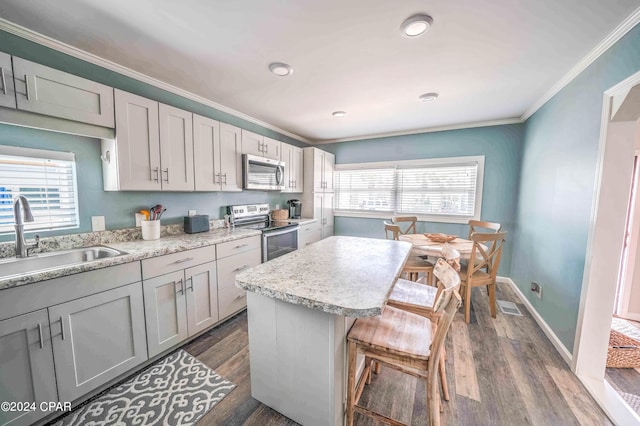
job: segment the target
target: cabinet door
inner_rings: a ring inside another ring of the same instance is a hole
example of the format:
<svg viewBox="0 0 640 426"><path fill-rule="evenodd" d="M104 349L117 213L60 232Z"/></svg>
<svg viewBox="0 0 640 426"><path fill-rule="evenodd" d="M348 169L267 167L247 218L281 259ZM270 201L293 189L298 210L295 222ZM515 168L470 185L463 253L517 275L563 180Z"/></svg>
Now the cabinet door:
<svg viewBox="0 0 640 426"><path fill-rule="evenodd" d="M67 73L13 56L13 62L16 90L17 108L23 110L110 128L114 128L114 97L113 88Z"/></svg>
<svg viewBox="0 0 640 426"><path fill-rule="evenodd" d="M298 244L300 249L321 240L322 238L322 228L319 222L317 222L307 225L300 226L299 231Z"/></svg>
<svg viewBox="0 0 640 426"><path fill-rule="evenodd" d="M188 337L184 275L184 270L145 280L143 284L144 294L144 303L149 357L152 357L180 343Z"/></svg>
<svg viewBox="0 0 640 426"><path fill-rule="evenodd" d="M280 161L281 159L281 148L282 142L266 137L264 137L263 153L265 157L273 159Z"/></svg>
<svg viewBox="0 0 640 426"><path fill-rule="evenodd" d="M246 295L245 291L235 286L235 275L243 270L261 263L261 250L252 250L246 252L224 258L218 260L218 288L219 318L223 319L237 312L246 306Z"/></svg>
<svg viewBox="0 0 640 426"><path fill-rule="evenodd" d="M16 108L16 100L12 67L11 55L1 52L0 53L0 106L12 108Z"/></svg>
<svg viewBox="0 0 640 426"><path fill-rule="evenodd" d="M194 162L195 186L195 190L200 191L217 191L221 190L221 163L220 122L194 114L193 119Z"/></svg>
<svg viewBox="0 0 640 426"><path fill-rule="evenodd" d="M193 191L195 187L194 182L193 132L193 114L189 112L160 103L159 108L160 143L162 191Z"/></svg>
<svg viewBox="0 0 640 426"><path fill-rule="evenodd" d="M324 186L324 192L333 192L333 172L335 164L335 156L328 152L323 152L322 171Z"/></svg>
<svg viewBox="0 0 640 426"><path fill-rule="evenodd" d="M304 178L303 167L304 163L303 150L297 147L292 147L291 157L292 171L291 177L293 180L293 184L291 192L298 193L302 193L304 190Z"/></svg>
<svg viewBox="0 0 640 426"><path fill-rule="evenodd" d="M241 132L239 128L225 123L220 123L220 153L221 165L222 191L242 191L242 153Z"/></svg>
<svg viewBox="0 0 640 426"><path fill-rule="evenodd" d="M317 219L320 223L321 227L323 223L323 211L324 193L319 192L315 192L313 198L313 219Z"/></svg>
<svg viewBox="0 0 640 426"><path fill-rule="evenodd" d="M314 192L324 192L324 173L323 175L324 159L323 152L316 148L313 148L313 165L314 187Z"/></svg>
<svg viewBox="0 0 640 426"><path fill-rule="evenodd" d="M249 154L261 156L265 156L264 138L263 136L243 129L241 130L242 146L242 154Z"/></svg>
<svg viewBox="0 0 640 426"><path fill-rule="evenodd" d="M284 177L283 181L286 188L281 192L293 192L293 169L292 158L291 160L293 146L282 142L281 147L281 156L280 160L285 162L284 173Z"/></svg>
<svg viewBox="0 0 640 426"><path fill-rule="evenodd" d="M158 103L143 97L115 89L116 138L119 190L161 190L160 175L160 160L158 110Z"/></svg>
<svg viewBox="0 0 640 426"><path fill-rule="evenodd" d="M13 402L36 403L37 408L41 402L58 401L48 316L46 309L5 320L0 322L0 402ZM11 412L0 409L0 424L23 425L29 425L48 414L39 410L29 412Z"/></svg>
<svg viewBox="0 0 640 426"><path fill-rule="evenodd" d="M219 320L218 309L218 298L216 262L210 262L205 264L190 268L185 270L186 284L185 291L187 307L187 320L189 337L215 324Z"/></svg>
<svg viewBox="0 0 640 426"><path fill-rule="evenodd" d="M322 196L322 217L321 222L323 231L322 232L322 237L323 239L333 235L334 217L333 207L334 195L333 193L323 193Z"/></svg>
<svg viewBox="0 0 640 426"><path fill-rule="evenodd" d="M147 355L144 316L144 309L141 284L139 282L54 306L49 308L49 320L51 327L55 367L60 401L72 401L101 385L125 373L148 359Z"/></svg>

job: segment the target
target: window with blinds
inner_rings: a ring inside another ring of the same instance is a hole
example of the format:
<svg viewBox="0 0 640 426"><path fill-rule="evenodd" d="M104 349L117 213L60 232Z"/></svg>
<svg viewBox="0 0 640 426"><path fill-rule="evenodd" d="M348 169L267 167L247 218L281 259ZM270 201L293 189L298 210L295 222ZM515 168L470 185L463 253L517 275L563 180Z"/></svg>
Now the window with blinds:
<svg viewBox="0 0 640 426"><path fill-rule="evenodd" d="M24 222L25 230L49 230L79 227L79 221L76 182L75 157L73 153L4 146L0 146L0 234L14 233L13 199L21 194L27 198L34 218L34 222Z"/></svg>
<svg viewBox="0 0 640 426"><path fill-rule="evenodd" d="M480 217L480 212L484 158L485 157L468 157L402 161L391 163L369 163L337 165L335 175L335 208L338 215L385 217L395 214L415 215L423 220L448 221L453 218L463 222L469 219Z"/></svg>

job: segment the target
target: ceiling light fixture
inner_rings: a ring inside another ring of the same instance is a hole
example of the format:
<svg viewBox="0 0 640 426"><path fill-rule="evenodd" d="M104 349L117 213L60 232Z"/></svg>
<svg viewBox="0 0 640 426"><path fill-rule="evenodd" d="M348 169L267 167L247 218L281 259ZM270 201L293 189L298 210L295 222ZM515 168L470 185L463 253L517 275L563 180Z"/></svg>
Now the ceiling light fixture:
<svg viewBox="0 0 640 426"><path fill-rule="evenodd" d="M337 117L342 117L346 115L347 113L344 111L334 111L332 114L332 116Z"/></svg>
<svg viewBox="0 0 640 426"><path fill-rule="evenodd" d="M435 101L438 97L438 94L436 93L427 93L422 95L421 95L417 98L422 102L427 103Z"/></svg>
<svg viewBox="0 0 640 426"><path fill-rule="evenodd" d="M290 65L283 63L276 62L269 64L269 67L270 71L276 75L281 76L281 77L290 75L293 73L293 69Z"/></svg>
<svg viewBox="0 0 640 426"><path fill-rule="evenodd" d="M433 19L431 16L424 14L416 14L406 19L402 24L400 28L403 35L407 37L416 37L422 34L428 30L433 23Z"/></svg>

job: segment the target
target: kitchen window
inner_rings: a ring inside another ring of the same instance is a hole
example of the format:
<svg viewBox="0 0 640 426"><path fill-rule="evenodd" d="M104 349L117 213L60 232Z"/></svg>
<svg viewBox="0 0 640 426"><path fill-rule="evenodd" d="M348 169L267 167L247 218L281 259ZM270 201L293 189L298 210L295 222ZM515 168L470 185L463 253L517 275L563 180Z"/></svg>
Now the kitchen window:
<svg viewBox="0 0 640 426"><path fill-rule="evenodd" d="M335 215L343 216L389 218L393 215L407 215L418 216L419 220L438 222L465 223L470 219L478 219L480 215L484 166L484 156L462 157L371 163L341 164L337 165L334 177L335 203Z"/></svg>
<svg viewBox="0 0 640 426"><path fill-rule="evenodd" d="M10 234L14 233L13 199L17 196L22 195L26 197L31 207L34 222L25 222L25 231L75 228L79 226L75 157L73 153L5 146L0 146L0 234Z"/></svg>

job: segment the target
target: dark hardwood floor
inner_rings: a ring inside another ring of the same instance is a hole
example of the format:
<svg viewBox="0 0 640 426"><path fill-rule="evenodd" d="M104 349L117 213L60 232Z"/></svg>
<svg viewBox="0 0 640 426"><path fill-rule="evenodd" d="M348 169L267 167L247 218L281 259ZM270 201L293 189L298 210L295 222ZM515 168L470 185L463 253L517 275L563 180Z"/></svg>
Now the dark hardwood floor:
<svg viewBox="0 0 640 426"><path fill-rule="evenodd" d="M447 371L451 400L443 404L442 422L446 425L603 425L612 424L570 370L514 293L507 284L499 284L496 298L515 302L523 313L522 317L502 314L499 310L496 320L489 317L487 293L480 288L474 290L472 298L472 321L468 326L459 311L447 339ZM197 423L201 425L292 425L297 424L251 398L246 313L242 313L188 344L184 349L223 376L238 386ZM361 401L401 421L414 425L427 424L425 385L414 378L385 367L364 390ZM380 423L356 416L356 425L371 425Z"/></svg>

